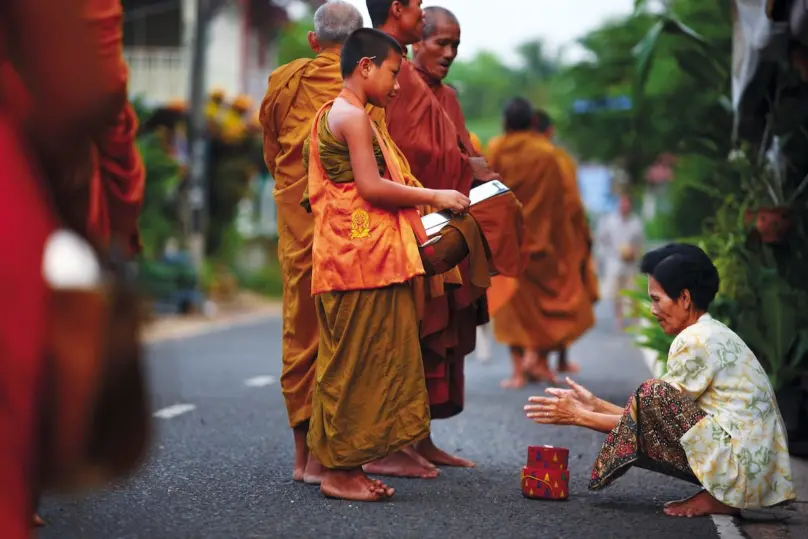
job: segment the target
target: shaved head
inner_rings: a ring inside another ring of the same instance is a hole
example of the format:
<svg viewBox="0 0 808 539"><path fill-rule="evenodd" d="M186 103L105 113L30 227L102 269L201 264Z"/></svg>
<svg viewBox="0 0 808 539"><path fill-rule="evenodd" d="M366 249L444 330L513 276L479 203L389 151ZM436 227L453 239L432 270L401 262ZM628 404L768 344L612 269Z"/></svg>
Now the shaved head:
<svg viewBox="0 0 808 539"><path fill-rule="evenodd" d="M377 28L386 22L389 16L391 8L394 2L398 1L405 6L408 6L410 0L367 0L366 4L373 27Z"/></svg>
<svg viewBox="0 0 808 539"><path fill-rule="evenodd" d="M534 112L534 116L535 126L538 132L545 134L552 129L553 125L552 117L543 109L539 109Z"/></svg>
<svg viewBox="0 0 808 539"><path fill-rule="evenodd" d="M444 22L458 26L460 26L459 21L453 12L445 8L437 6L432 6L424 8L424 20L423 39L426 39L432 36L437 30L439 23Z"/></svg>
<svg viewBox="0 0 808 539"><path fill-rule="evenodd" d="M348 36L358 29L363 27L363 20L362 15L357 8L343 0L330 0L317 9L314 16L314 33L321 46L328 46L339 45L345 42Z"/></svg>
<svg viewBox="0 0 808 539"><path fill-rule="evenodd" d="M515 97L508 102L504 110L504 115L505 129L509 132L526 131L531 129L533 124L533 118L534 110L532 105L527 99L520 97Z"/></svg>

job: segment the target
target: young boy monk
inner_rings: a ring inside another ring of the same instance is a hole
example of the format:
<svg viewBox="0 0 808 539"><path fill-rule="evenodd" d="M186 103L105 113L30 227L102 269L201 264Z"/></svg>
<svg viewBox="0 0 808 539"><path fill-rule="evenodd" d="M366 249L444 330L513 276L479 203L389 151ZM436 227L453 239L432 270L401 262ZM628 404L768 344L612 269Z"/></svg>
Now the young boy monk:
<svg viewBox="0 0 808 539"><path fill-rule="evenodd" d="M410 280L425 274L418 248L427 240L416 205L467 212L470 200L454 190L435 190L406 186L392 144L364 111L367 104L384 108L399 86L396 81L404 50L394 39L379 31L365 28L352 32L343 45L340 67L345 86L337 98L322 107L313 121L308 156L309 201L314 220L312 287L320 329L320 336L310 424L307 440L311 453L327 468L320 487L325 496L360 501L380 501L392 496L395 490L366 476L361 467L424 438L429 434L429 409L419 339L418 321Z"/></svg>

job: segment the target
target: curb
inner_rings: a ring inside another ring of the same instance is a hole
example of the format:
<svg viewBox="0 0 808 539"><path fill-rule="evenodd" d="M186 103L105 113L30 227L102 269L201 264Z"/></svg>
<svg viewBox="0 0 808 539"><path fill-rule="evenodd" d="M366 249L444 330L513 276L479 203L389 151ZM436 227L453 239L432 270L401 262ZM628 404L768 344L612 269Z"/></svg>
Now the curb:
<svg viewBox="0 0 808 539"><path fill-rule="evenodd" d="M141 333L142 343L147 344L157 344L163 342L194 337L238 327L251 325L280 317L282 313L282 307L280 303L271 303L259 307L246 309L242 311L209 318L202 316L172 316L161 319L146 325Z"/></svg>

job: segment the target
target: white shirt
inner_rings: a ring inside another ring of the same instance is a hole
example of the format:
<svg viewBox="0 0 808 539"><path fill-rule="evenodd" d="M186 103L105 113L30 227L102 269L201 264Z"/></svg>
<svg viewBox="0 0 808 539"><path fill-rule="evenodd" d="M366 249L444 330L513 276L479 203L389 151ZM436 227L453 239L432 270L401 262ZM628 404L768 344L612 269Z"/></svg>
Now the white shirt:
<svg viewBox="0 0 808 539"><path fill-rule="evenodd" d="M635 272L637 261L627 262L622 260L621 251L624 247L631 247L639 254L643 248L644 240L644 227L640 218L636 214L631 214L624 218L618 211L605 216L600 220L597 230L597 243L604 260L608 274L613 275L631 274Z"/></svg>

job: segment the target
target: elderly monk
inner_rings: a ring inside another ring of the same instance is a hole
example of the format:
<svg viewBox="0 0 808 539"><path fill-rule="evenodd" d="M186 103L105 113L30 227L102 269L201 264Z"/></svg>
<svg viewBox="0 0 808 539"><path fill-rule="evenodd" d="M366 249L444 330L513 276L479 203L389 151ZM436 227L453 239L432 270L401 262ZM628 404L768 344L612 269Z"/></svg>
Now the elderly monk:
<svg viewBox="0 0 808 539"><path fill-rule="evenodd" d="M314 16L314 32L309 34L309 44L317 54L314 59L300 59L278 68L269 78L268 89L260 109L260 121L263 131L265 161L275 181L274 197L277 205L279 240L278 251L284 283L282 356L283 362L281 384L295 441L294 480L315 484L321 481L323 469L313 456L309 455L306 440L311 412L311 403L319 335L314 299L311 294L313 218L300 203L307 190L307 177L303 162L304 143L310 132L311 123L320 108L339 94L343 83L340 73L340 50L343 42L351 32L363 26L362 14L347 2L332 0L318 9ZM367 473L430 478L437 476L436 468L410 448L365 466ZM371 115L377 120L383 119L383 110L372 108Z"/></svg>
<svg viewBox="0 0 808 539"><path fill-rule="evenodd" d="M582 303L580 279L571 278L566 268L571 244L572 231L565 205L567 194L566 186L555 150L533 127L533 107L523 98L514 98L506 107L504 117L505 133L490 154L491 163L522 203L528 236L525 249L529 256L528 266L521 276L507 286L493 285L489 295L491 302L500 306L493 316L494 338L510 347L514 368L513 376L502 383L505 388L523 388L527 376L554 381L554 377L547 364L547 353L563 348L579 323L576 308Z"/></svg>
<svg viewBox="0 0 808 539"><path fill-rule="evenodd" d="M475 157L468 151L471 147L467 132L463 133L469 148L464 148L459 132L430 86L444 76L452 62L446 57L436 77L419 71L413 63L405 59L398 74L399 90L386 109L386 124L391 136L406 158L413 174L425 187L435 189L453 189L468 195L475 177L488 180L493 176L482 157ZM464 405L464 382L463 367L464 357L475 349L476 326L487 321L487 311L484 301L484 290L472 285L469 275L469 261L465 261L461 266L464 284L460 289L430 301L421 328L423 354L432 419L449 418L461 412ZM405 47L422 41L424 23L420 0L367 0L367 8L374 27L389 34ZM441 465L471 467L473 462L449 454L436 447L431 436L417 445L418 451L431 462ZM446 48L454 50L459 39L454 39ZM448 86L445 91L455 93Z"/></svg>
<svg viewBox="0 0 808 539"><path fill-rule="evenodd" d="M569 284L584 287L585 293L580 293L577 288L571 290L579 300L572 313L577 321L571 328L571 332L567 337L565 345L559 352L558 366L557 371L561 373L571 373L579 370L577 365L567 360L567 347L595 324L594 303L598 301L598 282L592 258L592 237L577 180L577 167L573 158L560 146L554 145L555 151L565 184L565 211L572 230L571 243L568 247L568 255L566 262ZM534 128L552 144L554 127L551 117L546 111L539 109L534 112Z"/></svg>
<svg viewBox="0 0 808 539"><path fill-rule="evenodd" d="M118 98L106 85L91 34L81 19L82 14L76 3L64 0L10 0L0 8L0 190L3 207L0 213L0 250L15 254L0 261L0 282L3 286L5 306L0 323L0 336L5 352L0 359L0 391L6 404L0 411L0 485L0 525L4 539L27 539L37 490L36 475L38 396L46 351L49 297L43 274L43 255L47 239L57 226L58 218L33 164L29 147L34 147L43 159L63 161L82 149L85 136L103 130L105 117L117 106ZM13 59L6 53L10 50L16 51Z"/></svg>

